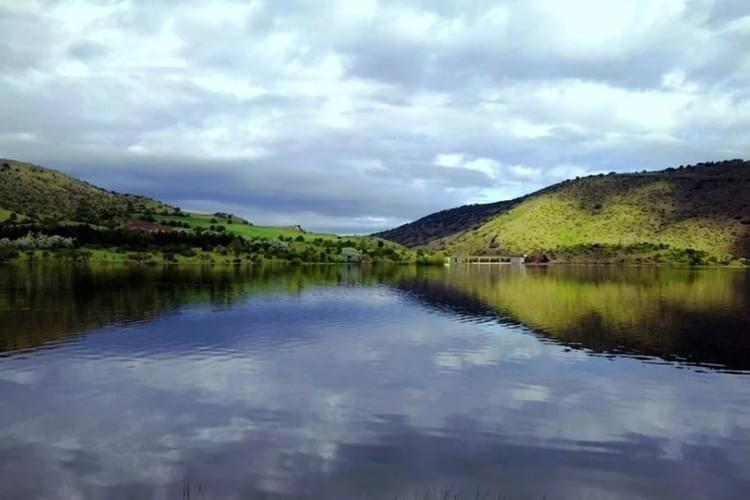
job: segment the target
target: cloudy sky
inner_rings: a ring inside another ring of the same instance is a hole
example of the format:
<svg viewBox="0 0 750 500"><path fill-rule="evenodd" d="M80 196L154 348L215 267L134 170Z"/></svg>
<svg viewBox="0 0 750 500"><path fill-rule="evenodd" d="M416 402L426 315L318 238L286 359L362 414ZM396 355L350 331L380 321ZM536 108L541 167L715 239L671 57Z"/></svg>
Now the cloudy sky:
<svg viewBox="0 0 750 500"><path fill-rule="evenodd" d="M496 1L278 0L233 2L183 1L37 1L0 0L0 156L36 162L74 174L110 189L148 194L196 211L231 210L257 223L299 223L310 229L344 232L369 232L393 226L437 210L471 202L495 201L521 195L562 179L593 172L653 169L705 160L750 157L750 2L744 0L521 0Z"/></svg>

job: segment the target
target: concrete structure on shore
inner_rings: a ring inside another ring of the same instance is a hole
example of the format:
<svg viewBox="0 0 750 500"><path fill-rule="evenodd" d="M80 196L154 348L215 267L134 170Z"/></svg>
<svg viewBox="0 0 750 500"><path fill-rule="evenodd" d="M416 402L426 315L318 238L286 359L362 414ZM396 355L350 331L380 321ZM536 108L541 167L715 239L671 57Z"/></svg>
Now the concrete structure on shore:
<svg viewBox="0 0 750 500"><path fill-rule="evenodd" d="M525 263L525 256L504 256L500 255L484 256L477 256L453 255L450 259L451 265L458 264L493 264L516 265L520 265Z"/></svg>

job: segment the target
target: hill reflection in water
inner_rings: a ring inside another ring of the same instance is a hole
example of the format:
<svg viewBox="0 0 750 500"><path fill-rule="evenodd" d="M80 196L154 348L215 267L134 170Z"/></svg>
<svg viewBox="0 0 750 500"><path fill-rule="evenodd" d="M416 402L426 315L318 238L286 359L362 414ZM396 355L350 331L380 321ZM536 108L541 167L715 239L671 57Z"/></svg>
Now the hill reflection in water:
<svg viewBox="0 0 750 500"><path fill-rule="evenodd" d="M593 268L361 268L320 266L278 269L2 268L0 278L0 497L10 499L62 498L153 499L189 498L200 499L405 499L450 487L470 499L478 491L514 498L579 498L745 499L750 487L750 386L748 351L748 283L745 271Z"/></svg>
<svg viewBox="0 0 750 500"><path fill-rule="evenodd" d="M264 267L237 269L185 268L133 268L50 266L0 268L0 324L5 325L0 340L0 355L56 343L110 324L146 321L181 308L204 304L223 308L251 296L276 293L299 294L307 287L326 286L382 285L404 292L432 307L458 314L467 320L490 321L522 326L546 339L594 353L651 357L711 368L734 370L750 370L750 278L745 270L594 267L520 267L480 265L443 269L401 266L363 269L351 266L315 266L291 268Z"/></svg>

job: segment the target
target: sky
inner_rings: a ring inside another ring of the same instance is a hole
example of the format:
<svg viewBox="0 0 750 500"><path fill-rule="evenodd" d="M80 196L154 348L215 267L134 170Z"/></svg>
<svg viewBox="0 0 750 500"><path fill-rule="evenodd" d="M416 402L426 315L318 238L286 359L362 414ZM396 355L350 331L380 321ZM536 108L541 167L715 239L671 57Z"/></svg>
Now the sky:
<svg viewBox="0 0 750 500"><path fill-rule="evenodd" d="M468 1L421 0L115 1L0 1L0 156L29 161L61 170L112 190L149 195L193 211L231 211L259 224L300 224L307 229L347 233L367 233L389 228L447 207L514 198L564 179L598 172L648 170L705 161L750 157L750 3L746 0L549 0Z"/></svg>

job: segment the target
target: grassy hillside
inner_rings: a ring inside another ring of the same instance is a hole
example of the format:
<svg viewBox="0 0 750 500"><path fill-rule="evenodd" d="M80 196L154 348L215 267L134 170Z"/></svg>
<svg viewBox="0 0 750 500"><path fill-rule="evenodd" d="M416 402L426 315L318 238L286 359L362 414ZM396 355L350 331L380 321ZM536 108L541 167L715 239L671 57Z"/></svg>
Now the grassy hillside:
<svg viewBox="0 0 750 500"><path fill-rule="evenodd" d="M340 237L336 235L324 233L313 233L305 231L298 226L261 226L250 224L246 221L230 214L209 214L187 213L183 216L157 216L156 221L163 224L174 222L187 224L192 228L210 229L211 226L223 226L226 232L247 238L261 238L276 239L280 237L289 238L297 238L301 236L303 240L310 241L315 239L334 240Z"/></svg>
<svg viewBox="0 0 750 500"><path fill-rule="evenodd" d="M445 210L431 214L415 221L384 232L377 233L374 235L412 247L426 246L443 238L465 230L478 227L498 213L506 210L515 204L515 200L485 204L473 204Z"/></svg>
<svg viewBox="0 0 750 500"><path fill-rule="evenodd" d="M383 238L411 247L418 247L436 249L445 249L445 240L459 233L477 228L497 215L506 211L522 202L528 198L556 189L559 185L551 185L533 194L509 200L483 204L471 204L445 210L428 215L417 220L392 229L372 235Z"/></svg>
<svg viewBox="0 0 750 500"><path fill-rule="evenodd" d="M540 250L559 260L602 261L619 261L636 255L638 259L671 261L683 258L691 259L695 251L706 257L722 261L750 255L750 163L737 160L648 173L599 175L564 182L515 202L478 226L429 242L428 246L441 247L455 254L525 254Z"/></svg>
<svg viewBox="0 0 750 500"><path fill-rule="evenodd" d="M226 232L248 238L295 238L301 235L306 241L317 238L336 239L336 235L306 232L297 226L280 227L252 225L243 219L228 213L212 214L183 213L174 207L156 200L141 196L108 191L52 169L7 159L0 159L0 222L7 220L14 214L17 220L23 221L30 217L36 220L51 219L60 222L121 223L146 217L160 223L178 222L191 228L209 229L211 225L222 226Z"/></svg>
<svg viewBox="0 0 750 500"><path fill-rule="evenodd" d="M0 159L0 221L4 217L3 213L10 212L30 216L37 219L46 218L92 222L122 218L126 218L131 214L149 211L174 211L173 207L152 199L142 196L119 194L105 190L57 171L27 163L6 159Z"/></svg>
<svg viewBox="0 0 750 500"><path fill-rule="evenodd" d="M184 212L177 208L146 197L110 192L54 170L11 160L0 160L0 261L32 261L52 259L163 264L225 264L239 265L271 261L320 263L325 262L396 262L443 263L443 257L412 251L400 244L374 237L345 237L331 234L307 232L298 226L257 226L230 213L201 214Z"/></svg>

